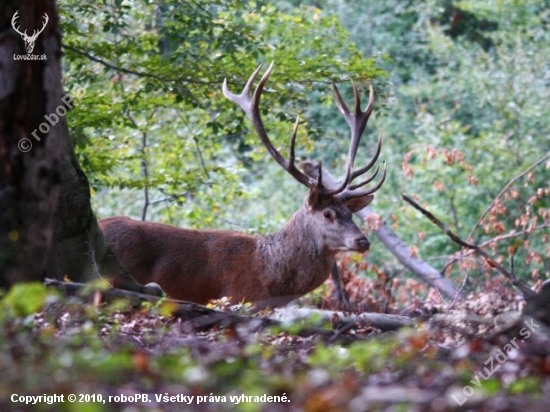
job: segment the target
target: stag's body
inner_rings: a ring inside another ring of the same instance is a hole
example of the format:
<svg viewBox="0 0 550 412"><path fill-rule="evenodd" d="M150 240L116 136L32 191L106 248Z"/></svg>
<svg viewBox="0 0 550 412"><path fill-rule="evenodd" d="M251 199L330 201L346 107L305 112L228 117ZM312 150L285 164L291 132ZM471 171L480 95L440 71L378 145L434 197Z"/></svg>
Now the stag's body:
<svg viewBox="0 0 550 412"><path fill-rule="evenodd" d="M282 229L275 234L264 236L253 236L237 232L213 230L188 230L162 224L137 221L124 217L109 218L98 221L108 242L118 258L136 280L143 284L155 281L165 290L169 297L201 303L226 296L234 302L251 301L258 307L281 305L316 288L328 278L337 253L341 251L366 252L370 243L353 221L352 214L368 205L373 199L372 193L379 189L385 179L385 169L381 180L373 189L357 190L373 180L379 170L361 183L352 184L353 180L373 167L380 152L381 142L379 138L376 154L369 164L354 171L353 165L360 138L373 108L373 94L372 89L367 109L362 112L357 90L354 86L356 104L354 114L349 111L335 85L334 89L336 104L351 128L352 136L346 164L346 175L339 188L325 187L320 172L317 179L310 178L294 166L294 146L298 120L293 131L289 160L285 159L272 144L264 128L259 111L260 96L272 69L271 64L250 99L250 89L261 67L253 73L240 96L229 92L225 81L223 91L225 96L239 105L251 120L261 140L273 158L295 179L310 189L302 205Z"/></svg>
<svg viewBox="0 0 550 412"><path fill-rule="evenodd" d="M141 283L157 282L170 297L205 304L210 300L228 296L233 302L246 301L262 302L272 306L283 304L316 288L326 280L333 264L335 252L324 250L306 233L297 238L295 228L299 221L293 218L277 233L265 236L253 236L231 231L213 230L189 230L163 224L135 221L126 217L113 217L99 222L111 247L135 279ZM144 251L138 255L133 254L133 250Z"/></svg>
<svg viewBox="0 0 550 412"><path fill-rule="evenodd" d="M99 223L111 248L136 280L141 283L157 282L170 297L204 304L210 300L228 296L235 302L246 300L259 303L263 306L277 306L313 290L325 281L329 275L337 252L345 250L366 251L369 246L367 239L351 220L351 212L343 205L325 207L322 213L347 214L347 223L336 225L333 237L316 219L320 213L312 214L307 200L279 232L264 236L253 236L238 232L217 230L188 230L164 224L136 221L126 217L103 218ZM346 230L347 236L340 235L342 230Z"/></svg>

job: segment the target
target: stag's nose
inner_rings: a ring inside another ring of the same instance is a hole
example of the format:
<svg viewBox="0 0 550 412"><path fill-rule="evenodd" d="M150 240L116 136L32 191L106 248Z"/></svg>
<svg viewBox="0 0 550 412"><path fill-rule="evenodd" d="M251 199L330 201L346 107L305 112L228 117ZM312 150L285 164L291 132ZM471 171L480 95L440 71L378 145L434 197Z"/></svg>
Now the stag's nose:
<svg viewBox="0 0 550 412"><path fill-rule="evenodd" d="M355 238L355 242L356 250L360 252L364 252L368 250L369 250L370 244L370 243L366 237L364 236L361 237L356 239Z"/></svg>

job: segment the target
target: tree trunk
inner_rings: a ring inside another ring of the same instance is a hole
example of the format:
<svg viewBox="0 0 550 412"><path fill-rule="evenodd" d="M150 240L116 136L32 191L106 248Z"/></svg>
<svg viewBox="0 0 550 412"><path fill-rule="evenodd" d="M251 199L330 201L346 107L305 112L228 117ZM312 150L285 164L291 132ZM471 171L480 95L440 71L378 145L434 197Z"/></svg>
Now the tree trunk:
<svg viewBox="0 0 550 412"><path fill-rule="evenodd" d="M2 2L0 6L0 104L0 287L6 288L19 281L40 281L47 277L83 282L102 276L110 278L114 286L138 292L148 291L136 282L116 259L106 242L91 209L89 184L77 161L71 141L65 115L75 102L63 90L61 78L61 35L54 1L14 0ZM30 33L41 28L47 19L44 29L37 37L33 50L29 54L28 45L16 31ZM21 60L30 55L38 55L38 60Z"/></svg>

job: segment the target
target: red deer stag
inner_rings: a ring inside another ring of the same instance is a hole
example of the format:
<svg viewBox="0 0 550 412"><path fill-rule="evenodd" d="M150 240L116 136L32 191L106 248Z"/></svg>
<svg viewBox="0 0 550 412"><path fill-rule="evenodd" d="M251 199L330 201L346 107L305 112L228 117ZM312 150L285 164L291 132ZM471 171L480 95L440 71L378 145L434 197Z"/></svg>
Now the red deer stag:
<svg viewBox="0 0 550 412"><path fill-rule="evenodd" d="M324 186L320 172L317 179L310 178L295 166L294 148L298 123L297 118L291 139L289 160L285 159L273 145L269 138L260 115L260 97L273 68L272 62L250 98L251 88L262 66L258 67L249 79L240 95L231 94L224 80L223 94L241 107L251 120L258 135L273 158L295 179L310 189L303 204L281 230L272 235L256 236L231 231L213 230L190 230L163 224L132 220L127 217L113 217L98 221L108 242L121 262L139 283L157 282L170 297L204 304L210 300L228 296L232 302L251 301L257 307L278 306L315 289L329 277L336 253L346 251L366 252L369 248L369 241L352 220L352 214L368 205L373 199L373 193L381 187L386 175L385 167L380 182L369 190L358 190L374 179L378 171L361 183L351 184L354 179L372 169L380 153L381 141L379 137L376 153L368 165L358 169L352 169L359 142L373 108L374 98L372 87L367 108L362 112L358 92L354 84L355 108L353 113L349 111L334 83L333 88L336 104L351 129L351 141L347 157L343 182L336 188Z"/></svg>

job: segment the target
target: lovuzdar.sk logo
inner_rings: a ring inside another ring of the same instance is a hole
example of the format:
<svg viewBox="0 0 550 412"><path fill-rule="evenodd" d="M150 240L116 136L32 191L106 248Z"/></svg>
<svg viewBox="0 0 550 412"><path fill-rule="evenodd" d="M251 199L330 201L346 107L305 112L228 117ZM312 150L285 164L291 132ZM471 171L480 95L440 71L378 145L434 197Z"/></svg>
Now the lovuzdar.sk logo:
<svg viewBox="0 0 550 412"><path fill-rule="evenodd" d="M33 35L28 35L26 29L22 33L18 24L16 27L16 22L19 17L19 11L16 11L13 16L11 21L13 29L19 34L25 43L26 55L18 55L14 54L14 60L47 60L46 54L38 55L32 54L36 41L38 37L43 31L48 23L49 19L48 15L44 12L44 21L41 30L33 30Z"/></svg>

